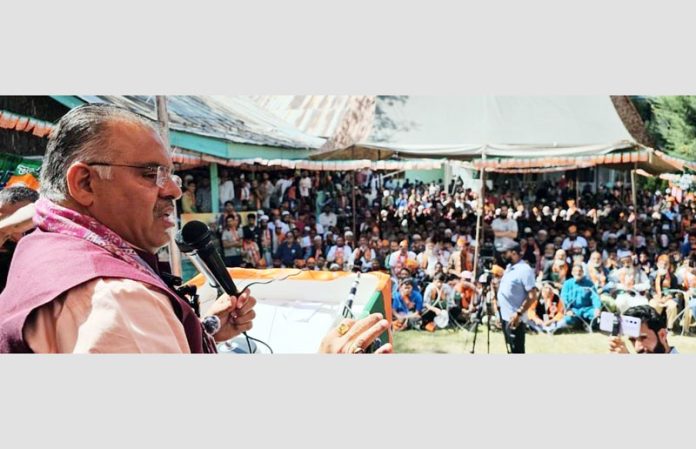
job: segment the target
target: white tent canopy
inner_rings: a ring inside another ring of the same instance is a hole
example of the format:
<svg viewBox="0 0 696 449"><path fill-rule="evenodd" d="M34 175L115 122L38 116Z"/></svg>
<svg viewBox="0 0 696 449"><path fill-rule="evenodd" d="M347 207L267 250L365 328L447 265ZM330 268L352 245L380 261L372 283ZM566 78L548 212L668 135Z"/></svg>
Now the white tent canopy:
<svg viewBox="0 0 696 449"><path fill-rule="evenodd" d="M471 96L463 97L409 96L390 104L383 102L378 104L382 111L382 120L376 120L371 137L355 146L367 150L386 150L390 154L397 153L412 157L478 158L483 152L490 157L513 157L584 156L599 155L634 146L635 142L623 124L609 96ZM397 129L389 130L379 124L387 122L395 124ZM377 137L386 137L386 141L375 141Z"/></svg>

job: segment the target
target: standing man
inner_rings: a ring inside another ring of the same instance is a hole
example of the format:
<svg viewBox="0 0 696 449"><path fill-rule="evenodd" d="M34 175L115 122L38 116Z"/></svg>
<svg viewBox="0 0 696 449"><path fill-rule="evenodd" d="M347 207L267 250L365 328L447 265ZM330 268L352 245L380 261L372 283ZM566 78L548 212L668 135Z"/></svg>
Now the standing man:
<svg viewBox="0 0 696 449"><path fill-rule="evenodd" d="M198 187L195 193L196 197L196 205L198 212L203 213L210 213L212 210L212 201L211 192L210 181L208 177L201 177Z"/></svg>
<svg viewBox="0 0 696 449"><path fill-rule="evenodd" d="M495 236L494 241L494 245L496 252L497 262L502 264L504 261L502 254L506 248L514 244L518 234L518 228L517 221L509 216L508 205L502 205L500 209L500 216L492 221L491 226Z"/></svg>
<svg viewBox="0 0 696 449"><path fill-rule="evenodd" d="M40 176L41 188L33 219L37 229L19 241L13 260L6 288L0 296L0 352L73 353L167 353L216 352L215 341L224 341L252 328L256 300L246 293L237 297L222 295L207 311L219 319L220 328L210 335L189 304L164 282L156 253L171 240L170 232L175 223L174 204L181 195L181 179L173 173L174 167L170 152L149 120L119 107L100 104L79 106L62 117L50 135ZM347 321L326 336L319 350L323 352L363 352L376 336L388 328L388 321L374 314L360 321ZM379 348L377 352L391 352L391 344Z"/></svg>
<svg viewBox="0 0 696 449"><path fill-rule="evenodd" d="M221 170L220 177L219 190L218 192L220 204L222 206L229 201L232 205L232 208L234 208L235 193L234 184L226 170Z"/></svg>
<svg viewBox="0 0 696 449"><path fill-rule="evenodd" d="M525 353L525 343L526 325L523 320L527 310L537 299L537 289L535 283L534 271L521 257L519 244L515 242L502 248L503 252L502 257L508 264L501 280L498 292L498 302L502 318L503 330L512 353Z"/></svg>
<svg viewBox="0 0 696 449"><path fill-rule="evenodd" d="M257 218L255 213L248 213L247 216L247 225L242 227L242 231L243 235L248 234L252 236L251 239L255 241L261 249L260 241L261 233L261 229L257 225Z"/></svg>

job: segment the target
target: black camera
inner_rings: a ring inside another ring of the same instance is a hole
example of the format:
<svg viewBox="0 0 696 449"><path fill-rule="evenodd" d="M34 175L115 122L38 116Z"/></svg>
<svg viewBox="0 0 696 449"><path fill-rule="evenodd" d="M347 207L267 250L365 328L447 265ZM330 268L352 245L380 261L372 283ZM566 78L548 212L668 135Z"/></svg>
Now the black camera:
<svg viewBox="0 0 696 449"><path fill-rule="evenodd" d="M493 243L489 241L485 241L482 246L480 254L482 259L489 259L493 260L495 252Z"/></svg>

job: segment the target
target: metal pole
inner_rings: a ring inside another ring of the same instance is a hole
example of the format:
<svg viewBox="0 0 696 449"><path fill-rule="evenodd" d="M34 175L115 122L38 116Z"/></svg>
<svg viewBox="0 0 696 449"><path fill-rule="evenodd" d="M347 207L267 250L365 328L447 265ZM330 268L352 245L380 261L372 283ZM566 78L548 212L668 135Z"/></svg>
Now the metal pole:
<svg viewBox="0 0 696 449"><path fill-rule="evenodd" d="M354 246L358 239L356 224L357 213L356 206L356 180L355 171L357 170L352 170L352 218L353 224L352 226L354 242ZM353 161L355 157L353 148L352 155Z"/></svg>
<svg viewBox="0 0 696 449"><path fill-rule="evenodd" d="M167 101L166 96L156 96L156 112L160 135L164 143L165 147L171 151L169 136L169 124L167 108ZM170 267L173 275L180 277L182 272L181 263L181 255L172 235L172 237L168 245ZM178 224L175 224L174 233L178 232ZM176 203L174 203L174 213L177 214L176 207Z"/></svg>
<svg viewBox="0 0 696 449"><path fill-rule="evenodd" d="M485 169L484 165L486 158L484 147L481 160L482 164L480 172L481 186L479 199L477 202L477 210L476 241L473 268L472 280L476 283L477 277L479 254L483 239L481 230L485 199Z"/></svg>
<svg viewBox="0 0 696 449"><path fill-rule="evenodd" d="M631 175L632 197L632 202L634 211L633 230L633 251L635 255L637 243L637 222L638 212L636 192L636 184L635 179L637 167L637 160L632 171L631 169Z"/></svg>
<svg viewBox="0 0 696 449"><path fill-rule="evenodd" d="M580 196L580 192L579 181L580 175L579 171L581 170L579 168L576 164L576 175L575 182L576 198L575 205L576 203L576 208L580 208L579 200Z"/></svg>

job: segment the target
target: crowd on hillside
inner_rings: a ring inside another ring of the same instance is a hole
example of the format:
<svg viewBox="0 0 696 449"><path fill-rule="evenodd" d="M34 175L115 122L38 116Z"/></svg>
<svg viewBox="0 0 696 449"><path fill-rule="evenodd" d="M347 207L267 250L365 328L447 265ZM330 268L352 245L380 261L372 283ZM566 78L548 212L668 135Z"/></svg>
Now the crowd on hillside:
<svg viewBox="0 0 696 449"><path fill-rule="evenodd" d="M382 177L369 170L350 172L247 172L222 170L218 189L222 214L210 222L227 265L257 268L288 267L310 270L383 271L392 275L395 322L399 328L418 327L434 331L433 320L446 309L452 321L467 321L476 310L480 279L473 279L478 194L456 182L446 186L441 181L426 183ZM630 186L620 181L576 191L572 180L566 179L527 182L504 176L487 192L483 209L483 223L478 274L492 261L494 273L500 275L505 266L500 256L509 245L519 244L523 259L534 268L541 293L539 302L527 312L531 328L552 333L565 327L592 325L601 310L621 310L644 302L667 314L669 330L690 325L690 289L696 288L696 199L679 188L639 189L633 205ZM210 180L205 177L185 176L180 210L185 213L211 212ZM355 205L351 193L355 182Z"/></svg>

